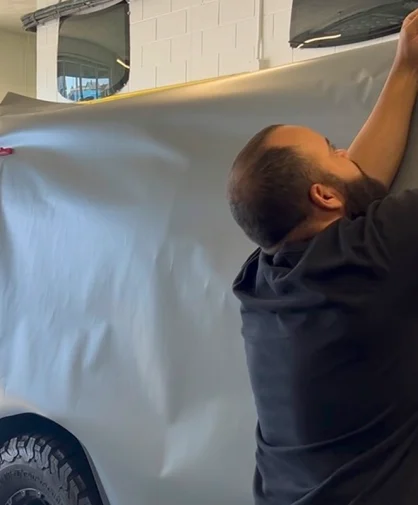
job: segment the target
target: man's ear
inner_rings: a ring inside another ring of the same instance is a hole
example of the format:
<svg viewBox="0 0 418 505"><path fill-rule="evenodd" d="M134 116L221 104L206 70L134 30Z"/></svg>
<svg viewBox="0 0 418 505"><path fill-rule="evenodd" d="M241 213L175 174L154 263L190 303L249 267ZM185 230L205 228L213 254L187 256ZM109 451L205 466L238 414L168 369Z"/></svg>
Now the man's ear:
<svg viewBox="0 0 418 505"><path fill-rule="evenodd" d="M334 188L330 186L317 183L311 186L310 193L310 197L313 203L317 206L326 211L335 211L340 210L344 207L344 203L342 195Z"/></svg>

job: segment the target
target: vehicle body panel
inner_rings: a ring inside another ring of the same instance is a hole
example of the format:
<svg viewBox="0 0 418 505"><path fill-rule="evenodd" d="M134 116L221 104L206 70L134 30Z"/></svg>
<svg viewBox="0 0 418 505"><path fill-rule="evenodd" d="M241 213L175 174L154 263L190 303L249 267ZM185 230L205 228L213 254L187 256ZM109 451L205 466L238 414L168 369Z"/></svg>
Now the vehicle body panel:
<svg viewBox="0 0 418 505"><path fill-rule="evenodd" d="M112 505L250 505L255 444L254 435L256 419L240 333L239 307L230 290L233 278L253 248L233 222L225 198L225 181L235 154L256 131L271 123L302 123L317 129L341 146L347 146L372 108L389 70L396 44L390 42L317 60L266 71L90 105L51 104L9 95L0 108L0 147L14 147L14 154L0 159L1 235L0 276L0 410L17 403L58 423L75 435L87 450ZM415 120L409 149L396 188L416 185L418 178L414 163L418 134Z"/></svg>

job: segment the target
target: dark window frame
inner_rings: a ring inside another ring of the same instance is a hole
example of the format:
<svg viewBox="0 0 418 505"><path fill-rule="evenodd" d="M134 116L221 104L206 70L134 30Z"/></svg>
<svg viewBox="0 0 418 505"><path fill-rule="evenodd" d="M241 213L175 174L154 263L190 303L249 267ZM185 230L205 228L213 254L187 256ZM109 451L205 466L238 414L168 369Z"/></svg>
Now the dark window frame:
<svg viewBox="0 0 418 505"><path fill-rule="evenodd" d="M130 11L128 1L122 0L116 4L96 12L98 14L104 11L109 10L118 6L123 6L125 10L125 33L124 37L125 43L125 54L128 58L124 58L123 73L123 77L116 83L109 87L99 96L97 96L99 91L97 88L98 78L96 74L96 97L87 97L83 99L75 100L71 100L68 96L62 95L59 82L62 77L71 77L82 80L83 76L72 76L60 73L60 69L66 65L83 65L91 68L102 69L107 66L103 62L95 60L91 58L78 55L76 56L62 52L60 53L59 47L60 43L60 39L58 37L57 66L57 86L58 92L62 97L75 103L88 100L94 100L103 98L117 94L128 84L130 77L130 53L131 49L130 40ZM79 16L69 16L61 17L59 21L59 37L62 27L66 21L78 17ZM109 79L111 83L111 75ZM94 11L91 15L95 14Z"/></svg>
<svg viewBox="0 0 418 505"><path fill-rule="evenodd" d="M305 49L314 48L337 47L357 43L366 42L399 33L404 19L405 15L413 10L413 8L407 8L398 2L393 2L392 4L388 4L372 7L364 11L347 16L340 20L332 22L323 26L302 32L292 36L292 31L296 30L291 26L291 34L289 43L292 48L300 48ZM384 9L390 8L397 9L401 12L397 23L354 35L342 34L344 26L350 23L354 23L358 20L364 18L366 15L378 17L379 13ZM319 39L330 36L330 39L315 40L311 42L306 42L312 39ZM294 22L295 10L292 11L292 25ZM342 37L334 38L341 33ZM296 9L294 4L293 9Z"/></svg>

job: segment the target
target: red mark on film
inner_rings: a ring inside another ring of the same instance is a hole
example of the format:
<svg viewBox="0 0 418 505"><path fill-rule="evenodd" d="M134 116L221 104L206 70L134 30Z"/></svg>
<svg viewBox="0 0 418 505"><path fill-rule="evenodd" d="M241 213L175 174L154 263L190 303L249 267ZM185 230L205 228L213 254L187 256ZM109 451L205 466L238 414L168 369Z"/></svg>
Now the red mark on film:
<svg viewBox="0 0 418 505"><path fill-rule="evenodd" d="M14 153L14 152L13 148L6 148L0 147L0 156L8 156Z"/></svg>

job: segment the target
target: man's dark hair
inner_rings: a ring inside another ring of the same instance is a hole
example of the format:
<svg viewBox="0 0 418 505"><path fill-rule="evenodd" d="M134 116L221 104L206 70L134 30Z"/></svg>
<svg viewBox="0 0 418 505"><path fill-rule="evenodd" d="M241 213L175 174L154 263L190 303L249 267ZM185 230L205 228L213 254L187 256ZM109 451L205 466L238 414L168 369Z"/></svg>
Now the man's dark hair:
<svg viewBox="0 0 418 505"><path fill-rule="evenodd" d="M292 147L266 147L266 141L270 134L281 125L273 125L264 129L252 138L236 158L231 171L228 184L228 198L233 217L249 238L263 249L267 250L275 247L296 227L306 220L311 210L309 192L312 185L311 163L300 154Z"/></svg>

